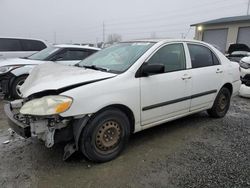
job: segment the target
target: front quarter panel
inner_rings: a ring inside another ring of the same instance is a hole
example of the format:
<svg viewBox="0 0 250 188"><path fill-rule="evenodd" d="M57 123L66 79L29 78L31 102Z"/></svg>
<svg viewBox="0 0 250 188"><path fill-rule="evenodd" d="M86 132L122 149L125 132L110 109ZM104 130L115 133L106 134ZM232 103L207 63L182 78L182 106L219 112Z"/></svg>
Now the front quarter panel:
<svg viewBox="0 0 250 188"><path fill-rule="evenodd" d="M11 73L17 77L23 75L25 75L30 74L30 73L32 70L36 65L25 65L27 66L23 66L19 68L17 68L11 71Z"/></svg>
<svg viewBox="0 0 250 188"><path fill-rule="evenodd" d="M139 83L139 79L137 79L133 76L118 75L116 77L86 85L67 91L61 94L62 95L68 96L73 98L73 102L71 108L64 113L60 114L63 117L69 117L89 114L93 114L104 108L108 106L117 104L126 106L133 112L135 120L135 124L140 124L140 96Z"/></svg>

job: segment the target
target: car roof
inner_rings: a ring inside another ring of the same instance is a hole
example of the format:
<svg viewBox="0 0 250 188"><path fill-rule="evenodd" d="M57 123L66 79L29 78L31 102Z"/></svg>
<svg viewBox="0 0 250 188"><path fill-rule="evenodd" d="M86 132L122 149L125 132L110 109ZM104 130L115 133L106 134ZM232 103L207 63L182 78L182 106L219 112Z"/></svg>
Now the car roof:
<svg viewBox="0 0 250 188"><path fill-rule="evenodd" d="M41 41L45 43L49 43L45 40L36 38L22 37L12 37L0 36L0 38L5 39L19 39L30 40L34 40Z"/></svg>
<svg viewBox="0 0 250 188"><path fill-rule="evenodd" d="M63 48L74 48L85 49L96 50L100 50L100 48L92 47L91 47L87 45L83 45L85 46L78 45L64 44L58 44L53 46L56 46L54 47Z"/></svg>
<svg viewBox="0 0 250 188"><path fill-rule="evenodd" d="M128 41L124 41L127 42L151 42L155 43L164 42L193 42L197 43L206 44L206 43L201 41L190 39L178 39L166 38L164 39L139 39Z"/></svg>

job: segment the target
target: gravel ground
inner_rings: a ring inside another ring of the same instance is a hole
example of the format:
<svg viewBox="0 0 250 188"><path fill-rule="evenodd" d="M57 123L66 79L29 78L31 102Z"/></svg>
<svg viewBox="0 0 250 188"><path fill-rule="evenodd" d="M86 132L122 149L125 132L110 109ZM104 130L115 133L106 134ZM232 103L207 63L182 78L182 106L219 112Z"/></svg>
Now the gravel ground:
<svg viewBox="0 0 250 188"><path fill-rule="evenodd" d="M7 122L1 107L0 117L0 187L110 187L181 187L185 188L192 187L226 187L224 188L250 187L250 99L245 99L237 97L233 99L230 110L225 118L221 119L212 119L204 112L197 114L150 129L141 132L132 136L129 144L126 150L116 159L110 162L103 164L95 164L85 160L81 154L76 154L67 162L62 161L63 145L59 145L51 149L46 149L40 142L29 139L25 140L17 136L11 139L9 144L3 144L3 142L10 139L8 131Z"/></svg>

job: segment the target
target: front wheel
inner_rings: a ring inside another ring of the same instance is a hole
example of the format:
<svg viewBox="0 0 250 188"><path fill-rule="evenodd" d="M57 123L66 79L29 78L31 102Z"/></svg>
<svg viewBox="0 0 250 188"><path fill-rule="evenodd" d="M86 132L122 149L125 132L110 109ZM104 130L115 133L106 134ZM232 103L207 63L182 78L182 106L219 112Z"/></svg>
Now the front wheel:
<svg viewBox="0 0 250 188"><path fill-rule="evenodd" d="M25 81L27 77L27 75L22 76L18 77L14 80L14 81L11 88L11 97L15 99L19 99L23 97L22 96L20 89L23 84Z"/></svg>
<svg viewBox="0 0 250 188"><path fill-rule="evenodd" d="M111 160L117 157L122 151L125 147L129 139L130 133L130 124L127 116L121 111L117 109L112 108L104 111L98 114L92 119L90 121L86 126L83 131L80 140L80 147L83 154L90 160L96 162L106 162Z"/></svg>
<svg viewBox="0 0 250 188"><path fill-rule="evenodd" d="M216 118L221 118L225 116L230 106L231 96L230 90L224 87L219 91L219 92L215 100L212 108L207 111L210 116Z"/></svg>

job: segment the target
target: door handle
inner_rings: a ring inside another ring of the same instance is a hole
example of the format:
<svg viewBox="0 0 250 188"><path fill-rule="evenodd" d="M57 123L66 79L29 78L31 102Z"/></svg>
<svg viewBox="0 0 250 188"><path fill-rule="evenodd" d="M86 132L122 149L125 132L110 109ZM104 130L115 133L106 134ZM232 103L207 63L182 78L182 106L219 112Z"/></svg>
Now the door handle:
<svg viewBox="0 0 250 188"><path fill-rule="evenodd" d="M222 73L223 73L223 71L219 69L217 69L216 73L219 73L217 74Z"/></svg>
<svg viewBox="0 0 250 188"><path fill-rule="evenodd" d="M186 74L182 76L182 80L187 80L192 78L192 77Z"/></svg>

